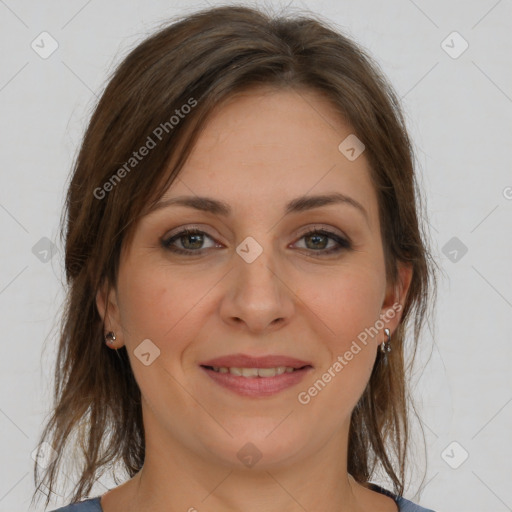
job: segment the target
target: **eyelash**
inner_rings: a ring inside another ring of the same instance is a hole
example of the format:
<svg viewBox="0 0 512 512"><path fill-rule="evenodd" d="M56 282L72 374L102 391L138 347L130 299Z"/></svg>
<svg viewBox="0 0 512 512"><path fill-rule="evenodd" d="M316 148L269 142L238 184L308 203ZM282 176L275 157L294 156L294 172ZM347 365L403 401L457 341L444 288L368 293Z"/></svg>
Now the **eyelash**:
<svg viewBox="0 0 512 512"><path fill-rule="evenodd" d="M301 249L304 251L309 251L313 253L320 253L320 257L340 252L344 250L348 250L352 249L351 243L346 239L326 229L314 229L303 234L298 240L316 234L324 235L339 244L338 247L327 250L321 250ZM177 254L188 255L201 255L209 249L189 250L179 248L171 245L173 242L183 237L190 235L205 235L212 240L214 239L205 232L197 229L191 229L187 228L167 239L163 239L161 243L165 249Z"/></svg>

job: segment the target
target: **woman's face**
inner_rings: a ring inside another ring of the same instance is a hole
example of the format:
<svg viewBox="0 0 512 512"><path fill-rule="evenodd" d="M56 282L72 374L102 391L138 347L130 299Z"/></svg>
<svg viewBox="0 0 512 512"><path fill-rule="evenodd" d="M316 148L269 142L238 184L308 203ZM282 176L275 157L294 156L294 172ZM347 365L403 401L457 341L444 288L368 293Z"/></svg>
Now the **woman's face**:
<svg viewBox="0 0 512 512"><path fill-rule="evenodd" d="M377 201L364 152L353 138L338 146L353 133L325 99L313 92L280 91L259 89L232 98L212 115L178 178L164 194L161 206L140 219L131 247L122 256L116 290L111 293L107 327L115 332L118 343L125 344L143 399L144 420L148 444L180 447L204 459L230 465L269 467L285 461L289 463L323 452L339 457L346 446L350 416L369 379L379 346L386 338L382 328L396 329L410 278L410 270L402 268L403 287L387 285ZM99 293L98 309L104 312L105 297Z"/></svg>

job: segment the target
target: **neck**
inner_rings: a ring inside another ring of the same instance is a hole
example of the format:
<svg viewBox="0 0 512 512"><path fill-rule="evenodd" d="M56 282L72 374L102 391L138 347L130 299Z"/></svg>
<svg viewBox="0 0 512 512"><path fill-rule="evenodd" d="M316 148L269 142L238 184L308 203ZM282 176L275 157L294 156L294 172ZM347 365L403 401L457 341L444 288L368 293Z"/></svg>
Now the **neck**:
<svg viewBox="0 0 512 512"><path fill-rule="evenodd" d="M138 474L122 486L124 491L123 510L142 512L201 512L205 510L212 512L262 512L303 512L307 510L321 510L325 512L357 512L363 509L360 502L361 488L346 471L348 436L348 428L332 437L322 446L315 447L310 453L302 452L289 459L266 462L264 455L253 467L235 466L189 448L159 429L156 422L148 422L146 429L146 448L144 466ZM105 512L115 512L116 507L108 508L109 500L105 499L101 501Z"/></svg>

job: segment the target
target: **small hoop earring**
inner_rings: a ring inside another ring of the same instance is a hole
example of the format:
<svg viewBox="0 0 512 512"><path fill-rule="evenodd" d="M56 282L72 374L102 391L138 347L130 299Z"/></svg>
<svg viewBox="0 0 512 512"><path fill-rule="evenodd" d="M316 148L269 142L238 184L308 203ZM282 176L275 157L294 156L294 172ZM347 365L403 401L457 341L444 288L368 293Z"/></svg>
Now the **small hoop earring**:
<svg viewBox="0 0 512 512"><path fill-rule="evenodd" d="M116 339L115 333L113 331L110 331L105 335L105 339L106 343L111 344L113 344Z"/></svg>
<svg viewBox="0 0 512 512"><path fill-rule="evenodd" d="M385 328L384 331L387 337L387 340L382 343L381 344L381 352L385 355L391 351L391 347L390 340L391 342L390 330L387 328Z"/></svg>

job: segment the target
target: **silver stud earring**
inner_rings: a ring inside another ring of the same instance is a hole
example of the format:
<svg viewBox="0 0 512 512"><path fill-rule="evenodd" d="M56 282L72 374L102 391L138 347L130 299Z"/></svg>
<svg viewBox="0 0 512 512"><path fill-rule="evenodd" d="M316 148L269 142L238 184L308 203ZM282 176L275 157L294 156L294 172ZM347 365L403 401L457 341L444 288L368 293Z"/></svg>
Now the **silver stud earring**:
<svg viewBox="0 0 512 512"><path fill-rule="evenodd" d="M112 345L116 339L115 333L111 331L109 331L105 336L105 340L108 344Z"/></svg>
<svg viewBox="0 0 512 512"><path fill-rule="evenodd" d="M391 351L391 347L390 340L391 342L390 330L387 328L385 328L384 331L387 337L387 340L382 343L381 344L381 352L386 355L387 353Z"/></svg>

